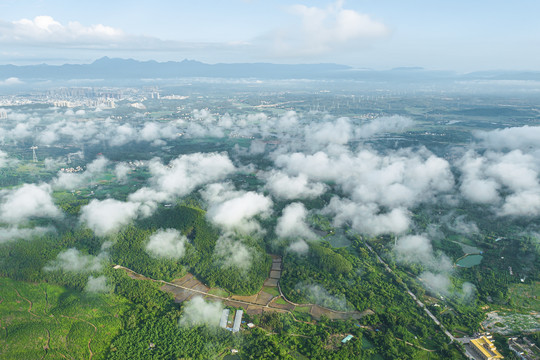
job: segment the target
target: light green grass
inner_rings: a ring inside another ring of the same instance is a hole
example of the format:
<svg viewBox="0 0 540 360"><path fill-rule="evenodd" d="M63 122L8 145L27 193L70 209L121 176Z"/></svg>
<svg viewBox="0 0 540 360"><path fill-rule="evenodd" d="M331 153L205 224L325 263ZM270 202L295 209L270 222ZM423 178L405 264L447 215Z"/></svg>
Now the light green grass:
<svg viewBox="0 0 540 360"><path fill-rule="evenodd" d="M513 284L509 286L509 293L510 293L513 305L519 310L529 311L531 310L535 311L540 312L540 282L535 282L531 284Z"/></svg>
<svg viewBox="0 0 540 360"><path fill-rule="evenodd" d="M278 298L274 300L274 303L279 304L285 305L288 304L286 301L281 298Z"/></svg>
<svg viewBox="0 0 540 360"><path fill-rule="evenodd" d="M299 306L295 307L294 311L296 312L309 313L310 311L310 307L308 306Z"/></svg>
<svg viewBox="0 0 540 360"><path fill-rule="evenodd" d="M92 360L103 359L112 339L122 327L121 315L128 307L127 303L112 295L90 295L72 291L62 287L46 284L35 284L0 278L0 317L4 329L0 329L0 340L1 358L10 359L42 359L46 353L44 348L48 342L47 359L67 358L86 359L90 358L89 345L93 355Z"/></svg>
<svg viewBox="0 0 540 360"><path fill-rule="evenodd" d="M266 286L262 288L262 292L263 291L274 296L280 296L279 290L275 287L266 287Z"/></svg>
<svg viewBox="0 0 540 360"><path fill-rule="evenodd" d="M231 294L225 290L218 288L213 288L208 291L209 294L218 296L227 298Z"/></svg>

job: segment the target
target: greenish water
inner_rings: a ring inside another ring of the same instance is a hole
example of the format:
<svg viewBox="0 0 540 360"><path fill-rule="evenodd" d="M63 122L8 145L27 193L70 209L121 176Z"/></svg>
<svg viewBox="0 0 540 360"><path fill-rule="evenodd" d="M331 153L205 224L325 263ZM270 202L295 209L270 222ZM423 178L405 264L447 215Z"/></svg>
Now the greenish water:
<svg viewBox="0 0 540 360"><path fill-rule="evenodd" d="M480 264L484 256L480 255L469 255L457 261L456 265L462 267L469 268Z"/></svg>
<svg viewBox="0 0 540 360"><path fill-rule="evenodd" d="M461 246L463 251L468 254L478 254L482 253L482 250L476 247L461 243L460 242L460 246Z"/></svg>

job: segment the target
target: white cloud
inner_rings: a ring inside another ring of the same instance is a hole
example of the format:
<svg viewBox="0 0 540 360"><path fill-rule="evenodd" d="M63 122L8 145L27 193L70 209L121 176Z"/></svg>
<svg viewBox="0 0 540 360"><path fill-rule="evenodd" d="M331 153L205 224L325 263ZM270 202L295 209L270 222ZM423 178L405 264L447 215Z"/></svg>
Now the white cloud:
<svg viewBox="0 0 540 360"><path fill-rule="evenodd" d="M313 154L295 153L276 154L274 163L290 176L306 176L309 182L335 182L348 198L333 198L326 208L326 212L335 215L334 222L338 226L349 222L356 231L372 234L379 234L387 232L401 233L407 229L410 222L408 210L419 203L435 201L437 195L453 191L454 179L448 162L432 154L423 148L417 151L406 149L381 154L368 149L361 149L355 153L343 148L333 148L327 152L319 151Z"/></svg>
<svg viewBox="0 0 540 360"><path fill-rule="evenodd" d="M525 153L521 150L514 150L507 153L488 151L481 155L471 151L467 152L457 163L462 172L460 191L464 197L471 202L486 204L492 204L494 212L502 216L540 216L540 165L537 152Z"/></svg>
<svg viewBox="0 0 540 360"><path fill-rule="evenodd" d="M129 174L131 170L131 167L127 164L122 162L117 164L114 171L116 178L119 183L126 183Z"/></svg>
<svg viewBox="0 0 540 360"><path fill-rule="evenodd" d="M367 149L362 149L355 154L345 150L341 150L331 155L321 151L311 155L299 153L277 155L275 161L276 165L283 168L290 175L305 174L312 181L334 181L338 184L356 201L363 203L375 203L389 207L409 207L423 201L427 201L433 198L435 194L452 190L454 182L449 163L445 160L437 157L425 149L415 152L409 149L401 150L382 155Z"/></svg>
<svg viewBox="0 0 540 360"><path fill-rule="evenodd" d="M9 43L17 42L20 43L61 44L103 44L107 42L123 40L127 37L121 30L100 24L85 26L77 22L70 22L64 25L54 19L50 16L37 16L33 19L23 19L16 21L2 23L3 30L0 36L0 42Z"/></svg>
<svg viewBox="0 0 540 360"><path fill-rule="evenodd" d="M11 137L17 140L20 140L31 137L34 134L32 133L33 125L30 123L18 123L9 133Z"/></svg>
<svg viewBox="0 0 540 360"><path fill-rule="evenodd" d="M293 203L286 206L283 210L282 216L278 219L275 232L277 236L283 238L315 239L316 237L315 233L309 228L305 221L307 216L307 211L305 207L302 203Z"/></svg>
<svg viewBox="0 0 540 360"><path fill-rule="evenodd" d="M306 143L309 147L314 145L318 147L324 146L330 144L334 144L343 145L349 142L350 137L353 134L352 127L348 118L343 117L336 120L333 122L325 122L312 124L305 127L305 135Z"/></svg>
<svg viewBox="0 0 540 360"><path fill-rule="evenodd" d="M234 190L230 184L211 184L201 193L209 205L206 216L212 222L228 231L233 230L239 231L245 233L250 233L261 230L259 224L251 218L258 215L264 217L269 215L272 209L273 203L271 199L265 196L252 191L247 192Z"/></svg>
<svg viewBox="0 0 540 360"><path fill-rule="evenodd" d="M325 8L311 7L303 5L295 5L290 8L292 14L299 16L300 20L299 26L279 29L264 40L273 42L273 49L276 55L286 57L306 56L324 54L347 47L356 48L367 40L384 37L389 34L389 29L382 23L365 14L352 10L343 8L343 2L339 0Z"/></svg>
<svg viewBox="0 0 540 360"><path fill-rule="evenodd" d="M221 179L233 172L236 168L226 154L210 153L196 153L188 155L182 155L171 161L167 166L158 161L152 161L149 166L152 177L150 181L153 185L155 189L176 196L183 196L189 194L197 187L206 183Z"/></svg>
<svg viewBox="0 0 540 360"><path fill-rule="evenodd" d="M303 294L303 295L309 303L312 303L329 308L340 311L346 311L350 310L347 304L346 298L342 295L332 295L324 288L317 284L313 284L299 283L295 286L295 290Z"/></svg>
<svg viewBox="0 0 540 360"><path fill-rule="evenodd" d="M364 125L355 128L355 137L360 138L368 138L380 133L389 132L400 132L413 126L414 122L412 119L397 115L393 115L395 116L377 118L370 122Z"/></svg>
<svg viewBox="0 0 540 360"><path fill-rule="evenodd" d="M12 224L16 224L24 222L34 217L49 218L57 218L62 215L61 211L55 205L52 198L52 188L47 184L42 184L38 185L32 184L26 184L14 190L5 190L0 193L2 200L0 207L1 221Z"/></svg>
<svg viewBox="0 0 540 360"><path fill-rule="evenodd" d="M223 308L223 304L220 302L205 301L202 297L197 296L193 298L185 304L182 315L179 322L180 326L198 326L202 325L213 326L218 326Z"/></svg>
<svg viewBox="0 0 540 360"><path fill-rule="evenodd" d="M100 271L102 267L102 261L105 257L103 255L99 256L85 255L75 248L70 248L59 253L55 260L51 261L44 269L48 271L59 270L74 272L89 272Z"/></svg>
<svg viewBox="0 0 540 360"><path fill-rule="evenodd" d="M57 178L53 180L53 185L55 188L73 190L87 185L93 181L96 177L102 175L106 169L109 164L109 160L102 156L100 156L86 166L86 170L84 172L76 173L66 173L62 171L58 172Z"/></svg>
<svg viewBox="0 0 540 360"><path fill-rule="evenodd" d="M428 289L437 294L445 295L445 296L449 294L451 283L450 279L447 274L435 273L427 271L420 274L419 278L424 284Z"/></svg>
<svg viewBox="0 0 540 360"><path fill-rule="evenodd" d="M372 203L363 204L352 201L348 199L342 199L337 197L333 197L327 207L325 207L324 212L334 215L334 226L341 226L348 223L354 230L361 233L376 235L387 233L392 233L399 234L408 230L411 221L408 210L401 208L395 208L387 212L381 212L378 206Z"/></svg>
<svg viewBox="0 0 540 360"><path fill-rule="evenodd" d="M289 200L294 199L311 198L315 198L323 194L327 187L325 184L318 182L310 182L305 174L301 173L296 176L289 176L284 172L276 170L272 170L267 174L263 176L266 178L266 184L265 189L269 190L276 197Z"/></svg>
<svg viewBox="0 0 540 360"><path fill-rule="evenodd" d="M540 189L536 189L534 190L525 190L508 196L505 200L505 202L499 212L500 215L521 216L532 217L540 215Z"/></svg>
<svg viewBox="0 0 540 360"><path fill-rule="evenodd" d="M299 239L290 244L287 249L300 255L306 255L309 249L309 246L305 240Z"/></svg>
<svg viewBox="0 0 540 360"><path fill-rule="evenodd" d="M0 244L5 242L12 241L19 239L30 239L34 237L41 236L47 233L56 231L53 227L46 227L24 228L20 228L16 226L12 226L7 228L0 228Z"/></svg>
<svg viewBox="0 0 540 360"><path fill-rule="evenodd" d="M470 222L466 221L466 217L465 215L461 215L461 216L456 217L452 223L447 223L446 226L451 230L464 235L469 235L479 233L479 231L478 227L474 222L470 221Z"/></svg>
<svg viewBox="0 0 540 360"><path fill-rule="evenodd" d="M0 86L10 86L23 84L23 83L19 78L15 77L11 77L4 80L0 80Z"/></svg>
<svg viewBox="0 0 540 360"><path fill-rule="evenodd" d="M216 242L214 250L214 255L219 262L225 267L234 267L244 271L250 268L253 257L253 251L244 244L241 240L234 237L232 233L227 233L227 234L220 236Z"/></svg>
<svg viewBox="0 0 540 360"><path fill-rule="evenodd" d="M288 111L280 117L277 122L277 128L282 131L286 131L291 129L297 126L299 121L298 116L298 114L294 111Z"/></svg>
<svg viewBox="0 0 540 360"><path fill-rule="evenodd" d="M99 236L104 236L119 230L133 221L138 216L140 204L132 202L124 202L112 199L101 200L93 199L90 203L82 207L80 213L80 219L86 226L92 230Z"/></svg>
<svg viewBox="0 0 540 360"><path fill-rule="evenodd" d="M452 264L449 258L444 255L438 256L434 254L431 242L426 236L420 235L410 235L401 237L397 241L394 250L398 261L408 263L419 263L431 270L435 270L439 272L450 272L452 268Z"/></svg>
<svg viewBox="0 0 540 360"><path fill-rule="evenodd" d="M129 124L121 124L123 125L113 127L111 133L108 134L108 141L111 146L121 146L133 141L137 140L137 133L136 129Z"/></svg>
<svg viewBox="0 0 540 360"><path fill-rule="evenodd" d="M151 256L173 259L179 259L185 254L185 244L189 241L185 236L181 235L179 231L174 229L166 229L164 230L158 230L157 232L150 236L149 240L146 246L146 250Z"/></svg>
<svg viewBox="0 0 540 360"><path fill-rule="evenodd" d="M498 129L490 131L477 131L473 133L475 137L481 140L486 147L497 150L508 149L517 149L540 148L540 126L530 126L526 125L521 127L513 127L502 129Z"/></svg>
<svg viewBox="0 0 540 360"><path fill-rule="evenodd" d="M8 154L3 151L0 150L0 168L7 166L10 162L10 160Z"/></svg>
<svg viewBox="0 0 540 360"><path fill-rule="evenodd" d="M106 293L111 291L112 287L107 284L107 280L106 276L102 275L95 277L91 275L90 275L88 279L87 285L85 286L84 291L91 293Z"/></svg>

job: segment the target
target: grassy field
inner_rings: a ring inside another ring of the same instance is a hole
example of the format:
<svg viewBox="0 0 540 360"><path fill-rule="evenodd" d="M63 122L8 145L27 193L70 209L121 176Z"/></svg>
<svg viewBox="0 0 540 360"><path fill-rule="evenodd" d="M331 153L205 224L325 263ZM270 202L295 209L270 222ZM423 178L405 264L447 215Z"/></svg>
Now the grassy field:
<svg viewBox="0 0 540 360"><path fill-rule="evenodd" d="M225 290L218 288L211 288L208 292L209 294L218 296L227 298L230 294Z"/></svg>
<svg viewBox="0 0 540 360"><path fill-rule="evenodd" d="M5 359L63 359L67 358L80 359L103 359L112 339L118 332L122 326L120 314L129 306L115 297L107 295L92 295L75 292L62 287L46 284L33 284L0 278L0 358Z"/></svg>
<svg viewBox="0 0 540 360"><path fill-rule="evenodd" d="M280 296L280 294L277 288L275 287L266 287L266 286L262 288L262 292L263 291L274 296Z"/></svg>
<svg viewBox="0 0 540 360"><path fill-rule="evenodd" d="M273 301L277 304L281 304L284 305L289 304L286 301L281 298L278 298Z"/></svg>
<svg viewBox="0 0 540 360"><path fill-rule="evenodd" d="M302 307L299 306L295 307L294 311L299 312L308 313L310 312L310 308L311 307L307 306Z"/></svg>
<svg viewBox="0 0 540 360"><path fill-rule="evenodd" d="M540 312L540 282L536 282L531 284L514 284L509 286L510 297L511 297L514 306L519 309L525 311L530 310Z"/></svg>

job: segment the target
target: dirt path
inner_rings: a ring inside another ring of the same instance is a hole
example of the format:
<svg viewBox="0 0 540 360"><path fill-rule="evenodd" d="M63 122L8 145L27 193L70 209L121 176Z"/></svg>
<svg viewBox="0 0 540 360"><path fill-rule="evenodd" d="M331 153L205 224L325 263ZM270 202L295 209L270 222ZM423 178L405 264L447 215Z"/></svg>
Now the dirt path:
<svg viewBox="0 0 540 360"><path fill-rule="evenodd" d="M396 338L396 340L403 342L408 345L428 352L434 352L437 350L431 350L415 344L411 343L407 341L401 340L403 339Z"/></svg>
<svg viewBox="0 0 540 360"><path fill-rule="evenodd" d="M225 297L208 293L208 291L204 291L162 280L157 280L149 278L130 269L120 265L115 265L114 269L120 269L132 274L132 278L140 280L143 279L161 283L170 287L178 288L201 296L223 301L234 306L247 306L264 311L271 311L291 314L296 321L303 322L305 321L297 320L292 311L295 309L285 309L278 306L274 306L273 301L277 296L272 298L267 302L262 304L244 299L235 299L231 297ZM337 311L312 304L295 304L286 299L277 283L280 295L287 303L293 306L304 307L316 307L321 313L326 315L333 314L337 315L336 318L348 317L355 318L360 318L371 313L371 310L365 311L361 313L356 311L352 312L345 312ZM254 297L256 298L263 290L262 290Z"/></svg>
<svg viewBox="0 0 540 360"><path fill-rule="evenodd" d="M97 327L93 324L86 320L78 318L62 315L59 316L63 317L68 318L84 322L90 325L94 328L94 337L97 331ZM89 360L91 360L94 354L93 353L91 349L91 342L93 338L93 337L91 337L88 342L87 347L88 345L89 354L90 352Z"/></svg>
<svg viewBox="0 0 540 360"><path fill-rule="evenodd" d="M32 315L35 317L40 317L32 312L33 302L28 299L22 296L16 288L13 288L18 296L20 297L29 303L29 307L27 311Z"/></svg>
<svg viewBox="0 0 540 360"><path fill-rule="evenodd" d="M50 336L50 332L47 328L45 329L47 332L47 341L44 347L44 349L45 353L41 359L42 360L46 358L50 349L50 340L51 334Z"/></svg>
<svg viewBox="0 0 540 360"><path fill-rule="evenodd" d="M44 315L46 315L49 309L48 296L48 294L46 289L45 287L44 292L45 296L46 304L44 311Z"/></svg>

